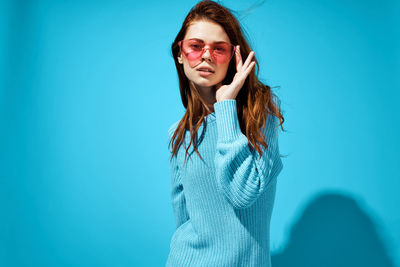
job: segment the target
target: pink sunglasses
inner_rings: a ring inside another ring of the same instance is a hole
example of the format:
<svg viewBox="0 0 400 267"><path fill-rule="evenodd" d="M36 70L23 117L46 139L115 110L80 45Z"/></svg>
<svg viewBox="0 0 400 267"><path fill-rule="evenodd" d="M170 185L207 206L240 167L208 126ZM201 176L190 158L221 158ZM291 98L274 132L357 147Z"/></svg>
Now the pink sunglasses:
<svg viewBox="0 0 400 267"><path fill-rule="evenodd" d="M206 45L202 40L198 39L185 39L187 40L182 40L178 42L178 44L185 57L187 58L192 68L193 67L201 62L201 58L206 49ZM236 46L232 45L231 43L225 42L217 42L215 43L207 44L209 47L211 58L218 64L222 64L226 63L230 61L233 55L236 50Z"/></svg>

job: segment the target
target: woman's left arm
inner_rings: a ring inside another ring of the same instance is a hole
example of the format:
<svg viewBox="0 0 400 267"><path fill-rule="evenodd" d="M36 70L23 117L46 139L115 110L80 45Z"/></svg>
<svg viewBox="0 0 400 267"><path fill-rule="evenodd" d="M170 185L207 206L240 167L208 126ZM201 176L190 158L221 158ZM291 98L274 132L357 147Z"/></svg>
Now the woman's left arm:
<svg viewBox="0 0 400 267"><path fill-rule="evenodd" d="M214 103L214 108L216 117L218 134L215 158L216 166L216 176L218 188L235 208L239 209L246 208L252 205L264 191L270 182L277 177L283 167L279 152L278 141L278 128L274 126L273 116L269 115L266 124L264 132L269 149L264 150L261 158L256 150L251 151L248 146L248 139L241 131L237 114L236 99L227 99Z"/></svg>

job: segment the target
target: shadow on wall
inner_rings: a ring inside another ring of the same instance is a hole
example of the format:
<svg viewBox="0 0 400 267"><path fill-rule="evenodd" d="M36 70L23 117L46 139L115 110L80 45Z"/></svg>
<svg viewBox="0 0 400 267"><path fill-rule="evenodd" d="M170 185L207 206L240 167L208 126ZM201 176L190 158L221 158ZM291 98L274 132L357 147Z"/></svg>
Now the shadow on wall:
<svg viewBox="0 0 400 267"><path fill-rule="evenodd" d="M393 267L394 265L386 250L383 242L380 238L377 230L373 222L368 216L360 207L358 203L350 197L335 193L326 193L316 197L305 209L303 213L293 227L286 247L279 253L271 256L272 266L277 267L287 267L291 266L302 267L328 267L332 266L351 267L361 266L366 267L378 266L383 267Z"/></svg>

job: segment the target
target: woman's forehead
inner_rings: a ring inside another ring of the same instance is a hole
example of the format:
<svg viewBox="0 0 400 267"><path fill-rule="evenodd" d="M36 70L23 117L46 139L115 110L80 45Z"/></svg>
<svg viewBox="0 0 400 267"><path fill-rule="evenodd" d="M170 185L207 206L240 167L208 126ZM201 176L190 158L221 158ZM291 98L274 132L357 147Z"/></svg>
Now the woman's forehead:
<svg viewBox="0 0 400 267"><path fill-rule="evenodd" d="M219 24L207 21L194 21L196 22L192 22L188 28L184 39L197 39L207 43L225 42L229 42L229 38L226 33L225 31Z"/></svg>
<svg viewBox="0 0 400 267"><path fill-rule="evenodd" d="M206 41L208 40L204 40L199 38L188 38L186 39L198 41L202 43L210 43ZM213 41L212 43L216 44L221 43L225 43L228 41L224 41L220 40L221 41Z"/></svg>

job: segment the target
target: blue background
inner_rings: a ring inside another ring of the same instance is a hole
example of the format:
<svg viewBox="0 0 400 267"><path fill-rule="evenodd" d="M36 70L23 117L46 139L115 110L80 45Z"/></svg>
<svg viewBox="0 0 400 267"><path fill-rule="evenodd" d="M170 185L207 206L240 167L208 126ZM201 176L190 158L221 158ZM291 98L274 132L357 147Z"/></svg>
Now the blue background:
<svg viewBox="0 0 400 267"><path fill-rule="evenodd" d="M170 50L170 46L189 10L197 1L7 1L0 1L0 94L0 164L1 169L0 200L0 266L164 266L169 250L169 242L174 230L174 219L170 202L169 163L167 132L169 126L183 115L184 109L180 99L177 76ZM225 6L243 13L239 17L260 65L260 79L272 87L281 100L286 131L280 134L280 151L288 157L283 159L284 168L280 174L271 228L271 247L274 266L400 266L399 157L400 146L399 113L400 88L399 27L399 1L372 1L316 0L249 2L237 1L222 1ZM252 7L251 11L244 15L243 10Z"/></svg>

